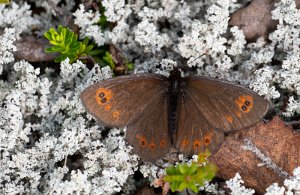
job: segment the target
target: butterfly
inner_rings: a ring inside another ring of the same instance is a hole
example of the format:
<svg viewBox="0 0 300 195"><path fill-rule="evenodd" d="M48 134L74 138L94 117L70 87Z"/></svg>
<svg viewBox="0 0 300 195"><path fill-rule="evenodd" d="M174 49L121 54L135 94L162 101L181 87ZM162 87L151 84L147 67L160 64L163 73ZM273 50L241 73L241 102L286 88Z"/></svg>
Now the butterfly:
<svg viewBox="0 0 300 195"><path fill-rule="evenodd" d="M268 104L266 100L254 92L244 87L227 82L205 77L193 76L181 77L180 70L176 68L170 72L169 77L158 74L150 73L122 76L102 81L94 84L84 90L80 96L84 106L88 112L97 118L100 122L109 127L127 127L126 135L126 139L133 147L133 152L137 154L145 161L155 161L163 157L174 147L180 152L187 155L193 155L208 149L211 153L215 152L223 142L225 133L246 128L260 121L266 113L268 109Z"/></svg>

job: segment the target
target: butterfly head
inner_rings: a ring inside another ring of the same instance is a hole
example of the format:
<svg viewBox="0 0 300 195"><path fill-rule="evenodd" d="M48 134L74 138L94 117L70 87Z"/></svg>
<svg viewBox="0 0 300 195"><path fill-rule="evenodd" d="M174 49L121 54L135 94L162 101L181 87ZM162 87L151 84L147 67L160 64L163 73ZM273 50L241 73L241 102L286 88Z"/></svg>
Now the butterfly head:
<svg viewBox="0 0 300 195"><path fill-rule="evenodd" d="M183 77L181 77L181 72L179 68L178 67L174 67L170 72L170 74L169 78L172 80L179 80Z"/></svg>

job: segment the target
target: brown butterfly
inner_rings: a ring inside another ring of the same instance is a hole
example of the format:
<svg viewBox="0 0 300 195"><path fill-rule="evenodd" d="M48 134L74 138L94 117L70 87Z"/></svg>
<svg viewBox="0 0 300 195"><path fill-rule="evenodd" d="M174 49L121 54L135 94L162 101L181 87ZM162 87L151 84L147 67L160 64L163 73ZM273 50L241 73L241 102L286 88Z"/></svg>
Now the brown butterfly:
<svg viewBox="0 0 300 195"><path fill-rule="evenodd" d="M113 127L127 127L126 139L133 147L134 152L147 161L154 161L165 156L170 150L172 146L184 154L191 155L209 149L213 154L222 143L224 138L224 133L234 130L239 130L257 123L266 113L268 109L268 103L262 97L250 90L240 86L231 83L209 78L196 76L181 77L179 69L173 69L169 77L157 74L141 74L117 77L97 83L85 89L81 95L81 99L87 111L93 115L106 126Z"/></svg>

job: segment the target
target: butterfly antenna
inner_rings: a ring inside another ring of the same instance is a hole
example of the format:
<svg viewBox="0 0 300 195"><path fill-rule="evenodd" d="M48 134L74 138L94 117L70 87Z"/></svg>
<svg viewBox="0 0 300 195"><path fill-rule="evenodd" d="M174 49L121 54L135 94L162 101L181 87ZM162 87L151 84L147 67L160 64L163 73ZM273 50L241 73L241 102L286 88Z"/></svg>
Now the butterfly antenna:
<svg viewBox="0 0 300 195"><path fill-rule="evenodd" d="M191 63L195 61L204 55L207 54L207 50L205 50L205 51L193 60L189 63Z"/></svg>

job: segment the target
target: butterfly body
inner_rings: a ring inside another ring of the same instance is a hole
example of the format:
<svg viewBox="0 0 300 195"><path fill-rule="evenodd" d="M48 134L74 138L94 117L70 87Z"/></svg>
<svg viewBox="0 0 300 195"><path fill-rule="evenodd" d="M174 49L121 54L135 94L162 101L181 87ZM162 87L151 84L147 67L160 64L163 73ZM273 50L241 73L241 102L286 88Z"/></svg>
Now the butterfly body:
<svg viewBox="0 0 300 195"><path fill-rule="evenodd" d="M170 139L171 144L173 145L176 138L176 133L178 129L178 124L177 126L178 121L178 119L179 99L181 94L180 93L181 77L180 72L178 69L174 69L171 73L167 80L168 80L169 86L166 96L168 96L168 102L167 100L168 108L168 132Z"/></svg>
<svg viewBox="0 0 300 195"><path fill-rule="evenodd" d="M82 92L81 97L83 103L88 112L95 116L102 123L107 126L114 127L127 127L126 139L133 147L133 151L147 161L154 161L166 155L170 150L173 147L185 154L190 155L203 151L207 148L212 152L216 151L223 141L225 132L241 129L252 125L258 122L268 110L268 103L261 97L252 91L240 86L231 83L203 77L190 76L181 78L179 69L174 69L168 77L157 74L144 74L124 76L106 80L95 84L89 87Z"/></svg>

